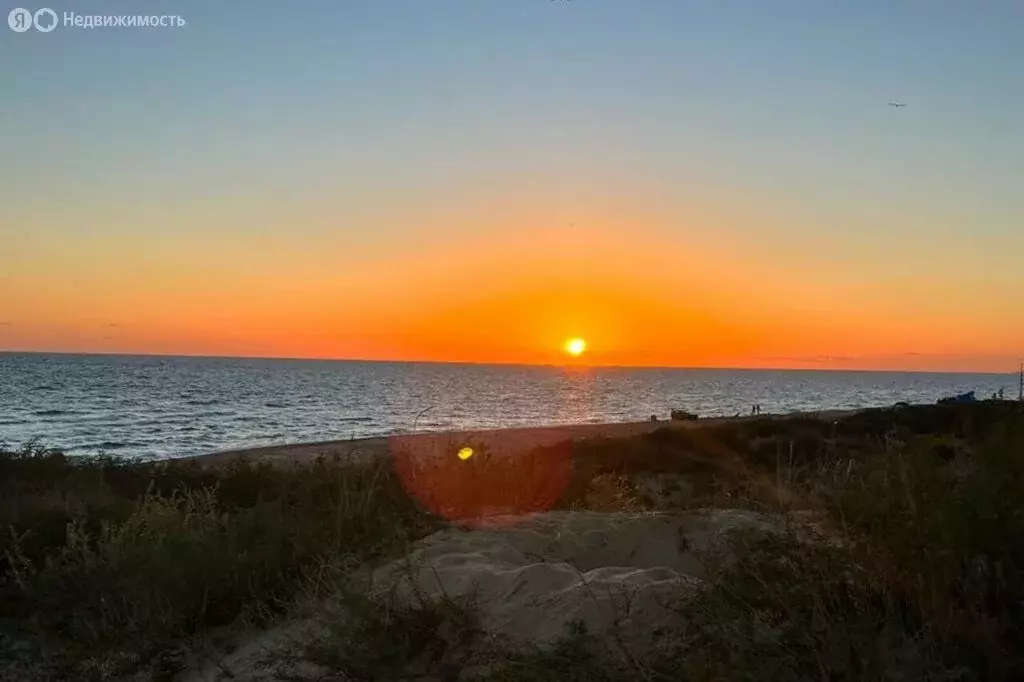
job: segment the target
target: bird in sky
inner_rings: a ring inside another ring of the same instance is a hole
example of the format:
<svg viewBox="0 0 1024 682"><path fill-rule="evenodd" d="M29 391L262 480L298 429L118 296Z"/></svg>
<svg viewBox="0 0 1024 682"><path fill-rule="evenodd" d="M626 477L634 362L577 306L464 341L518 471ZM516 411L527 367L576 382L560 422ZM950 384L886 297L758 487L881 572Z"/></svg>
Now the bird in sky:
<svg viewBox="0 0 1024 682"><path fill-rule="evenodd" d="M907 104L903 103L891 101L887 104L892 107L905 107L906 105Z"/></svg>

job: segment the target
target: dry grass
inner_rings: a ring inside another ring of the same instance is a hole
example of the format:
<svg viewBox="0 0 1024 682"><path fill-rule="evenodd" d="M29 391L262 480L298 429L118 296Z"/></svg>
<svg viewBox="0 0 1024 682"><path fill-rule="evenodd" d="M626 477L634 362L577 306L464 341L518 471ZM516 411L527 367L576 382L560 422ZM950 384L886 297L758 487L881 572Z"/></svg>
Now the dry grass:
<svg viewBox="0 0 1024 682"><path fill-rule="evenodd" d="M660 634L657 655L630 663L610 650L595 659L589 652L601 644L576 631L561 647L510 661L492 680L807 680L1024 680L1024 535L1024 408L1006 403L870 411L839 422L758 420L704 430L697 444L686 434L665 434L656 446L641 439L620 450L627 460L616 459L612 442L599 446L593 471L685 471L705 480L707 491L720 496L724 487L748 506L771 509L772 497L763 495L763 481L774 481L776 510L803 508L824 512L833 543L808 544L796 534L770 537L751 544L738 560L713 570L709 589L681 612L678 626Z"/></svg>
<svg viewBox="0 0 1024 682"><path fill-rule="evenodd" d="M237 463L226 470L208 471L193 465L150 465L110 459L74 459L36 447L0 455L0 524L6 531L0 541L0 609L7 642L18 644L24 657L35 653L73 677L110 677L156 659L168 658L191 637L234 621L266 622L287 608L298 591L305 590L321 567L349 555L365 559L420 536L437 526L409 499L385 463L357 465L321 461L307 468L283 470Z"/></svg>
<svg viewBox="0 0 1024 682"><path fill-rule="evenodd" d="M824 518L833 543L812 544L783 536L751 544L738 560L713 572L708 590L680 614L679 624L658 634L651 656L640 660L613 654L578 627L552 650L502 652L489 648L476 679L517 680L963 679L970 680L1024 679L1019 651L1024 651L1024 413L1017 404L991 403L866 411L831 423L810 418L748 420L693 429L667 429L623 439L567 442L517 457L493 454L478 445L467 461L442 448L435 453L396 452L391 462L355 464L321 461L309 467L281 469L239 464L215 472L192 465L152 465L108 459L78 460L34 447L0 456L0 648L3 655L36 664L45 659L58 674L75 679L114 677L141 665L173 672L177 648L217 626L245 620L264 623L287 610L298 591L324 595L339 583L329 568L345 558L366 561L404 545L450 520L472 523L489 514L584 508L607 510L714 506L776 511L806 509ZM450 680L481 651L470 605L368 599L341 592L347 616L308 655L351 679L403 679L406 670ZM651 496L649 481L679 487L675 495Z"/></svg>

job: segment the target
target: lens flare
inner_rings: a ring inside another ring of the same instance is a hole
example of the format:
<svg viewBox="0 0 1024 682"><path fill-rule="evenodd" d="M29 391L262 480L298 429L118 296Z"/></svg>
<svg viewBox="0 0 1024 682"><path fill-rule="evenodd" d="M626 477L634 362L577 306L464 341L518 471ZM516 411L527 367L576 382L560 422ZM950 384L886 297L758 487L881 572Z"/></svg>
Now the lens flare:
<svg viewBox="0 0 1024 682"><path fill-rule="evenodd" d="M527 449L507 447L484 442L454 450L447 436L390 436L389 441L392 466L403 488L425 508L437 516L474 527L513 523L516 518L548 510L557 505L572 479L572 442L568 441Z"/></svg>

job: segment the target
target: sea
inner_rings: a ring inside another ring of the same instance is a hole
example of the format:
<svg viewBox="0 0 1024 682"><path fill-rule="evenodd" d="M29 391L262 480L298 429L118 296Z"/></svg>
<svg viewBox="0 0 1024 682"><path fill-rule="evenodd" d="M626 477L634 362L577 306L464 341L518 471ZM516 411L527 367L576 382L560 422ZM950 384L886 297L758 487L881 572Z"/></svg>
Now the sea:
<svg viewBox="0 0 1024 682"><path fill-rule="evenodd" d="M245 447L389 435L421 431L634 421L668 417L671 409L683 409L705 417L749 414L755 403L766 413L889 406L896 402L933 403L941 397L973 390L983 399L1004 388L1008 397L1016 397L1016 375L989 374L787 370L582 368L500 365L147 356L0 353L0 444L14 448L32 441L73 454L107 454L146 459L183 457Z"/></svg>

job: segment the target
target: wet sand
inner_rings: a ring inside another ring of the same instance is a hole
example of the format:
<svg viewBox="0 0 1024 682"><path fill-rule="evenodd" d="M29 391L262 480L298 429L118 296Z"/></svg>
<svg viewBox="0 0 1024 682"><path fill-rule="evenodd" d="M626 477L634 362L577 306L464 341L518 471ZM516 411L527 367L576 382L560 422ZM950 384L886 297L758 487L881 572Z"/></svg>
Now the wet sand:
<svg viewBox="0 0 1024 682"><path fill-rule="evenodd" d="M512 455L566 441L578 442L594 439L631 437L663 428L684 429L755 419L779 419L810 416L825 419L837 419L854 413L859 410L833 410L775 415L711 418L688 421L629 422L537 427L522 427L495 429L429 432L370 438L265 446L226 451L188 458L205 466L222 466L239 459L254 463L267 463L284 466L308 463L318 458L374 459L387 456L396 451L423 453L440 453L470 445L497 454Z"/></svg>

